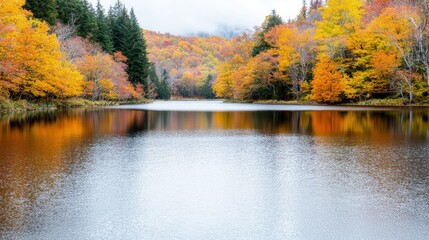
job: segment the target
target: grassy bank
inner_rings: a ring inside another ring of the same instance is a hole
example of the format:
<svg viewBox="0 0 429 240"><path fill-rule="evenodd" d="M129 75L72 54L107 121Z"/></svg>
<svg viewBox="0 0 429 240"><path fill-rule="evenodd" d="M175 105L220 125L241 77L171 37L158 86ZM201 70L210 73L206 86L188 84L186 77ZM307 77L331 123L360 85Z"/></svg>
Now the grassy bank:
<svg viewBox="0 0 429 240"><path fill-rule="evenodd" d="M244 103L261 104L265 104L284 105L316 105L318 104L307 101L299 101L295 100L291 101L277 100L242 100L226 99L228 100L224 100L224 102L229 103Z"/></svg>
<svg viewBox="0 0 429 240"><path fill-rule="evenodd" d="M360 106L427 106L425 107L429 106L429 102L424 102L409 104L404 104L402 100L403 99L370 99L372 100L360 101L356 103L345 104L345 105Z"/></svg>
<svg viewBox="0 0 429 240"><path fill-rule="evenodd" d="M418 106L429 107L429 102L416 103L412 104L403 104L402 99L373 99L371 100L361 101L353 103L333 104L330 105L342 106L375 106L380 107L387 106L385 107L394 106ZM271 100L225 100L225 102L230 103L242 103L265 104L288 105L328 105L330 104L319 104L314 102L302 100L304 101L301 101L294 100L294 101Z"/></svg>
<svg viewBox="0 0 429 240"><path fill-rule="evenodd" d="M37 111L41 111L58 109L77 108L93 108L98 107L119 105L130 104L137 104L148 103L152 101L146 99L138 100L112 101L93 101L85 99L77 98L76 99L56 100L46 101L30 102L26 100L15 100L5 99L7 100L0 99L0 112L16 112Z"/></svg>

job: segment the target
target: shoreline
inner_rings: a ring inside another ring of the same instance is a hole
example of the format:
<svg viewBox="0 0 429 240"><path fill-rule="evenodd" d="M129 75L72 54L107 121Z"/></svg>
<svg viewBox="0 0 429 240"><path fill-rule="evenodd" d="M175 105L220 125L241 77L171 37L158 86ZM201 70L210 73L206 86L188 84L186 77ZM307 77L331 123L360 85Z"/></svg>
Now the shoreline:
<svg viewBox="0 0 429 240"><path fill-rule="evenodd" d="M403 104L396 101L388 100L376 99L378 100L360 101L362 102L351 103L329 104L324 104L307 101L297 101L269 100L257 100L253 101L249 100L250 101L244 100L224 100L225 103L234 103L253 104L257 104L280 105L296 105L319 106L334 106L357 107L401 107L399 108L408 107L429 107L429 103L425 103Z"/></svg>
<svg viewBox="0 0 429 240"><path fill-rule="evenodd" d="M0 103L0 113L4 114L11 113L33 112L42 111L49 111L62 109L85 108L99 108L124 105L135 105L151 103L155 101L146 99L138 100L113 101L99 100L95 101L79 98L75 99L59 100L35 102L35 103L24 100L2 100ZM161 101L170 102L187 101L222 101L226 103L249 104L261 105L265 104L270 105L291 105L314 106L361 107L390 107L397 108L416 107L429 108L429 103L404 104L389 100L373 100L354 103L338 104L322 104L306 101L290 101L268 100L258 100L254 101L238 100L216 99L173 99L169 100L159 100Z"/></svg>
<svg viewBox="0 0 429 240"><path fill-rule="evenodd" d="M49 111L62 109L85 108L95 108L102 107L123 105L128 104L140 104L149 103L153 101L147 99L135 100L114 101L98 100L96 101L79 98L74 99L56 100L49 101L31 102L25 100L11 100L9 99L0 101L0 113L6 114L9 113L35 112L40 111Z"/></svg>

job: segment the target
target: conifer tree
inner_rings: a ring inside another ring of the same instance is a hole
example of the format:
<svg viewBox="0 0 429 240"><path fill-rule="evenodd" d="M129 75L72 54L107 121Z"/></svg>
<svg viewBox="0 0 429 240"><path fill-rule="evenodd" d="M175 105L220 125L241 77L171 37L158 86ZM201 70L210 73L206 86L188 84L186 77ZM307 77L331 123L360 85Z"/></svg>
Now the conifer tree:
<svg viewBox="0 0 429 240"><path fill-rule="evenodd" d="M47 22L51 25L52 25L56 24L58 15L57 7L57 3L56 0L26 0L26 2L24 6L24 8L32 12L34 17L37 18L41 19Z"/></svg>
<svg viewBox="0 0 429 240"><path fill-rule="evenodd" d="M127 72L129 76L129 81L135 84L141 83L145 89L149 89L148 78L147 80L150 67L148 57L147 58L146 42L143 35L142 30L139 25L133 9L131 11L129 15L127 10L123 4L118 0L113 7L109 10L109 19L112 31L112 37L114 49L116 51L121 51L128 59L126 63L128 64Z"/></svg>
<svg viewBox="0 0 429 240"><path fill-rule="evenodd" d="M57 2L58 16L58 20L63 23L66 24L75 26L78 17L78 13L81 11L82 5L81 0L56 0Z"/></svg>
<svg viewBox="0 0 429 240"><path fill-rule="evenodd" d="M135 84L140 83L147 89L148 85L147 79L149 67L149 61L147 55L147 49L146 42L144 38L142 30L139 25L133 9L131 9L130 16L130 20L129 25L128 32L125 37L124 51L125 55L128 59L127 63L128 67L127 71L128 73L130 82Z"/></svg>
<svg viewBox="0 0 429 240"><path fill-rule="evenodd" d="M307 1L305 0L302 1L302 6L300 12L298 16L298 20L306 20L308 16L308 10Z"/></svg>
<svg viewBox="0 0 429 240"><path fill-rule="evenodd" d="M96 17L97 31L95 32L93 37L95 42L99 43L103 50L109 53L112 53L114 49L113 48L112 35L110 26L108 23L107 18L105 15L104 9L99 0L98 0L96 8Z"/></svg>
<svg viewBox="0 0 429 240"><path fill-rule="evenodd" d="M209 74L204 82L204 83L201 87L200 94L201 96L207 99L211 99L215 98L215 94L214 94L212 86L213 76L210 74Z"/></svg>
<svg viewBox="0 0 429 240"><path fill-rule="evenodd" d="M76 27L78 35L87 38L92 38L94 34L97 30L96 16L95 11L92 5L86 0L57 0L58 15L58 20L65 24L67 24Z"/></svg>
<svg viewBox="0 0 429 240"><path fill-rule="evenodd" d="M169 86L170 77L167 70L165 69L163 69L161 79L158 90L159 98L167 100L171 98L171 90Z"/></svg>
<svg viewBox="0 0 429 240"><path fill-rule="evenodd" d="M149 84L154 84L156 87L156 89L159 89L160 83L156 68L155 64L151 62L149 66L148 79Z"/></svg>
<svg viewBox="0 0 429 240"><path fill-rule="evenodd" d="M94 33L97 31L97 26L95 14L95 11L93 7L87 0L83 0L81 4L81 12L78 13L77 25L78 33L80 36L85 37L92 38Z"/></svg>
<svg viewBox="0 0 429 240"><path fill-rule="evenodd" d="M109 18L110 26L112 33L112 38L113 46L115 51L121 51L128 58L126 50L127 49L126 44L126 36L128 35L130 26L131 25L131 21L127 13L125 6L119 1L117 1L114 6L110 8L109 13Z"/></svg>
<svg viewBox="0 0 429 240"><path fill-rule="evenodd" d="M271 14L267 16L265 22L263 23L262 30L258 33L258 38L253 49L252 56L255 56L262 52L263 52L271 48L270 44L265 41L265 34L269 32L275 26L283 24L283 21L281 17L277 14L275 10L272 10Z"/></svg>

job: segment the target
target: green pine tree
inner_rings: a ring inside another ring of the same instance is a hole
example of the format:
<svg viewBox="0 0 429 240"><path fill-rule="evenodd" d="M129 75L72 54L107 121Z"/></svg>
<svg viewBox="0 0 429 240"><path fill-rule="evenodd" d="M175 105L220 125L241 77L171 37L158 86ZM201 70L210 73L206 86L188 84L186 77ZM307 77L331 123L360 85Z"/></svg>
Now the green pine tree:
<svg viewBox="0 0 429 240"><path fill-rule="evenodd" d="M205 83L201 86L200 91L200 95L205 98L208 99L214 99L215 97L215 95L213 91L212 86L213 77L210 73L204 82Z"/></svg>
<svg viewBox="0 0 429 240"><path fill-rule="evenodd" d="M155 85L157 89L159 89L160 83L156 68L155 64L151 62L149 66L148 79L149 84L153 84ZM157 92L158 94L158 91Z"/></svg>
<svg viewBox="0 0 429 240"><path fill-rule="evenodd" d="M127 11L124 5L118 0L115 5L110 8L109 13L109 20L112 37L113 47L115 51L121 51L124 55L128 54L126 52L127 48L126 43L126 37L129 33L129 29L131 25L131 20L128 15Z"/></svg>
<svg viewBox="0 0 429 240"><path fill-rule="evenodd" d="M81 0L57 0L58 18L58 20L65 24L76 26L76 22L78 17L78 13L80 12L82 7L82 3Z"/></svg>
<svg viewBox="0 0 429 240"><path fill-rule="evenodd" d="M77 26L78 34L83 37L88 38L93 38L93 34L98 31L97 30L96 16L95 11L93 7L87 0L83 0L81 4L81 11L76 15L78 16L77 21Z"/></svg>
<svg viewBox="0 0 429 240"><path fill-rule="evenodd" d="M271 48L270 44L265 41L265 34L269 32L273 27L283 24L283 21L281 17L277 14L275 10L272 10L271 15L267 16L265 21L262 26L262 30L259 32L252 54L253 57L257 55L262 52L269 50Z"/></svg>
<svg viewBox="0 0 429 240"><path fill-rule="evenodd" d="M98 0L96 8L96 17L97 31L95 32L93 37L95 42L99 43L103 50L109 53L112 53L114 49L113 46L111 29L109 24L108 23L108 19L105 15L104 9L99 0Z"/></svg>
<svg viewBox="0 0 429 240"><path fill-rule="evenodd" d="M143 34L133 10L132 9L129 15L124 5L118 0L114 6L109 11L109 18L112 31L112 37L114 49L116 51L121 51L127 58L127 66L128 64L127 72L129 76L129 81L134 84L141 83L145 89L149 89L148 79L148 75L150 68L149 61L147 57L146 42L143 36Z"/></svg>
<svg viewBox="0 0 429 240"><path fill-rule="evenodd" d="M171 98L171 94L170 81L170 77L167 70L163 68L161 81L159 87L159 95L160 99L162 99L167 100Z"/></svg>
<svg viewBox="0 0 429 240"><path fill-rule="evenodd" d="M67 24L73 26L77 29L77 34L82 37L87 38L93 39L94 34L97 32L98 26L97 28L96 16L95 11L92 5L86 0L57 0L58 18L62 23Z"/></svg>
<svg viewBox="0 0 429 240"><path fill-rule="evenodd" d="M135 84L139 83L143 84L144 88L148 90L148 82L147 80L149 68L149 61L147 55L147 49L146 42L144 38L142 30L139 25L136 17L132 8L130 15L130 24L125 38L124 46L125 48L123 52L128 59L127 62L128 67L127 72L128 73L130 82Z"/></svg>
<svg viewBox="0 0 429 240"><path fill-rule="evenodd" d="M57 23L58 13L57 8L57 4L56 0L26 0L26 2L24 6L24 8L32 12L34 17L41 19L47 22L51 25L55 25Z"/></svg>

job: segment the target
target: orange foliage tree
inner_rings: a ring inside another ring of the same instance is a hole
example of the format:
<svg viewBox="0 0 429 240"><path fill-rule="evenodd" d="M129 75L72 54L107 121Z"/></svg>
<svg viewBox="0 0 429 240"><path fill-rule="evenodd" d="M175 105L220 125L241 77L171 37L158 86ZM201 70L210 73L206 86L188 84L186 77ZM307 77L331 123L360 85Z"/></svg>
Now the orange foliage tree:
<svg viewBox="0 0 429 240"><path fill-rule="evenodd" d="M343 77L341 73L338 69L336 65L327 54L322 54L318 56L318 62L315 67L314 72L314 78L312 82L312 100L321 103L337 103L342 101L341 95L342 93L342 81Z"/></svg>
<svg viewBox="0 0 429 240"><path fill-rule="evenodd" d="M20 8L26 2L23 0L0 0L0 61L1 65L0 70L0 93L5 97L10 96L14 98L64 98L78 96L82 93L82 86L83 80L81 74L77 71L65 59L59 48L59 44L55 35L49 34L49 28L47 24L31 17L30 13Z"/></svg>

